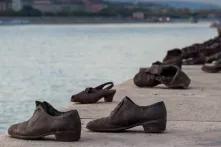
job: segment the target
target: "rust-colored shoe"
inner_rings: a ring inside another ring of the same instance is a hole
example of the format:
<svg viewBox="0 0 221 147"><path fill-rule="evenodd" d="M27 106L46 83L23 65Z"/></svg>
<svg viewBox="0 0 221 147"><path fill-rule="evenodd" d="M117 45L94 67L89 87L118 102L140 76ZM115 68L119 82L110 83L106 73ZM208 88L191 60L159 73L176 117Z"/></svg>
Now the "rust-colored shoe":
<svg viewBox="0 0 221 147"><path fill-rule="evenodd" d="M30 139L34 140L37 139L41 139L46 136L51 135L55 135L56 140L59 141L65 141L69 142L73 141L77 141L80 139L81 133L81 123L79 115L77 111L78 110L73 110L66 112L62 112L58 111L49 104L50 103L44 102L40 102L36 101L36 109L32 117L27 121L13 125L8 129L8 134L12 137L22 139Z"/></svg>
<svg viewBox="0 0 221 147"><path fill-rule="evenodd" d="M202 69L204 72L211 73L217 73L221 71L221 59L219 60L214 63L209 65L209 64L203 66Z"/></svg>
<svg viewBox="0 0 221 147"><path fill-rule="evenodd" d="M104 98L104 101L107 102L112 102L113 100L114 94L115 96L116 90L114 89L112 89L114 85L113 82L108 82L106 83L105 83L101 85L94 88L90 87L91 88L87 88L83 91L77 94L72 96L71 99L72 102L78 102L84 104L96 103L97 102L101 99ZM106 88L104 87L107 86Z"/></svg>
<svg viewBox="0 0 221 147"><path fill-rule="evenodd" d="M145 133L160 133L164 131L165 131L166 127L167 117L167 113L166 108L164 102L159 102L149 106L139 106L134 103L130 98L126 97L125 97L111 113L108 117L101 118L90 122L87 124L87 128L92 131L99 132L121 132L134 127L139 126L143 126Z"/></svg>

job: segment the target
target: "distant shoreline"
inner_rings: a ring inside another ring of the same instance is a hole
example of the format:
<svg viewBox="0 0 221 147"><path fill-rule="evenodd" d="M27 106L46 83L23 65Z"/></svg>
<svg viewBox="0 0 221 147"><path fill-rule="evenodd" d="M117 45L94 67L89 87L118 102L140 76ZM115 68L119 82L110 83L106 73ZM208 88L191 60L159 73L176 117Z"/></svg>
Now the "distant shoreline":
<svg viewBox="0 0 221 147"><path fill-rule="evenodd" d="M131 19L127 18L110 18L92 17L0 17L0 25L26 24L99 24L118 23L175 23L179 22L186 23L193 23L185 19L178 19L174 21L168 22L154 22L146 19L142 20Z"/></svg>

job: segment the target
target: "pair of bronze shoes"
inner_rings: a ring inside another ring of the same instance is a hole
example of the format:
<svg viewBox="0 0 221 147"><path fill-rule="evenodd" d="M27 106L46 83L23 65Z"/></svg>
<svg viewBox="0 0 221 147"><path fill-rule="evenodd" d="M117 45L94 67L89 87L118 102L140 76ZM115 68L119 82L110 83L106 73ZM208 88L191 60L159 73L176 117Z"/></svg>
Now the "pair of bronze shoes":
<svg viewBox="0 0 221 147"><path fill-rule="evenodd" d="M181 70L178 66L170 64L166 64L159 62L154 62L150 68L141 68L139 72L137 73L133 79L134 80L134 84L139 87L154 87L160 84L162 84L166 85L166 87L174 89L184 89L188 88L191 82L190 78Z"/></svg>
<svg viewBox="0 0 221 147"><path fill-rule="evenodd" d="M66 141L70 142L79 140L81 136L81 121L77 110L73 110L66 112L61 112L52 107L49 103L45 102L36 102L36 109L32 117L27 121L13 125L8 129L8 134L12 137L22 139L41 139L46 136L51 135L55 135L55 139L58 141ZM160 102L149 106L139 106L135 104L132 100L127 97L125 97L117 106L111 113L108 117L101 118L90 122L87 124L87 128L92 131L101 132L121 132L134 127L139 126L143 126L145 133L160 133L165 131L166 127L167 117L167 113L166 108L164 102Z"/></svg>
<svg viewBox="0 0 221 147"><path fill-rule="evenodd" d="M92 121L87 124L87 128L92 131L101 132L120 132L133 127L138 126L140 125L144 127L144 131L148 133L148 132L153 133L159 133L164 131L166 127L166 110L165 106L163 102L160 102L150 106L142 107L139 106L134 103L130 98L126 97L125 97L111 113L108 117L106 117ZM103 97L105 102L112 102L114 94L116 93L116 89L110 89L114 86L112 82L108 82L108 83L103 84L94 88L90 87L91 88L87 88L83 91L77 94L72 96L71 101L73 102L77 102L85 104L91 103L95 103L101 99ZM108 86L105 88L103 87Z"/></svg>

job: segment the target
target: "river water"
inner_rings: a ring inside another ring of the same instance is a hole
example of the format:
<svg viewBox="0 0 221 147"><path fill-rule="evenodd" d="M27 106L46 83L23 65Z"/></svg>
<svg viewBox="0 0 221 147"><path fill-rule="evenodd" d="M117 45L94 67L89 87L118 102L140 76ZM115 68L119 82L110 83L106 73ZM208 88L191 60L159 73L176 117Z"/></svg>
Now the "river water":
<svg viewBox="0 0 221 147"><path fill-rule="evenodd" d="M207 23L200 24L112 24L80 25L36 25L0 26L0 132L5 132L10 124L28 119L32 114L34 110L34 100L44 100L48 101L60 109L69 103L71 95L89 86L95 86L107 81L112 81L118 84L132 77L138 70L140 66L147 66L154 61L162 59L168 49L179 48L198 42L204 41L216 35L216 30L209 28Z"/></svg>

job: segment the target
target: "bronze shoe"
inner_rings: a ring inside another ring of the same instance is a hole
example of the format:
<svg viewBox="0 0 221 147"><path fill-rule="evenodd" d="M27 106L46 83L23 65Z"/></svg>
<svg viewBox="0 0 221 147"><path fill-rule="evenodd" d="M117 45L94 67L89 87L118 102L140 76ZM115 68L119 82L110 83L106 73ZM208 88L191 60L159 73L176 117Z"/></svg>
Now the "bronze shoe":
<svg viewBox="0 0 221 147"><path fill-rule="evenodd" d="M125 97L111 113L108 117L101 118L90 122L87 124L87 128L92 131L99 132L121 132L134 127L139 126L143 126L145 133L160 133L164 131L165 131L166 127L167 117L167 113L166 108L164 102L160 102L149 106L139 106L134 103L130 98L126 97Z"/></svg>
<svg viewBox="0 0 221 147"><path fill-rule="evenodd" d="M203 71L209 73L217 73L221 71L221 59L212 64L208 65L203 65L202 68Z"/></svg>
<svg viewBox="0 0 221 147"><path fill-rule="evenodd" d="M115 96L116 90L111 88L114 86L113 82L108 82L94 88L91 87L87 88L83 91L77 94L72 96L71 99L72 102L78 102L84 104L96 103L97 102L102 98L104 98L104 101L107 102L112 102L113 100L114 94ZM107 86L106 88L104 87Z"/></svg>
<svg viewBox="0 0 221 147"><path fill-rule="evenodd" d="M217 52L219 53L216 53L210 56L206 57L206 62L209 63L213 63L211 62L216 61L220 59L221 59L221 52Z"/></svg>
<svg viewBox="0 0 221 147"><path fill-rule="evenodd" d="M163 60L164 65L165 64L169 64L176 65L180 68L182 68L182 51L179 49L171 49L173 50L169 50L167 53L167 54Z"/></svg>
<svg viewBox="0 0 221 147"><path fill-rule="evenodd" d="M13 125L8 129L8 134L12 137L22 139L30 139L34 140L37 139L41 139L46 136L51 135L55 135L56 140L59 141L65 141L69 142L73 141L77 141L80 139L81 133L81 123L79 115L77 111L78 110L73 110L66 112L62 112L58 111L49 104L50 103L44 102L40 102L36 101L36 109L32 117L27 121Z"/></svg>
<svg viewBox="0 0 221 147"><path fill-rule="evenodd" d="M135 75L134 80L134 84L138 86L139 87L154 87L160 84L164 84L165 85L169 88L180 89L185 89L189 87L191 81L190 79L178 66L174 65L168 65L158 62L154 62L150 68L142 69L141 69L139 73Z"/></svg>
<svg viewBox="0 0 221 147"><path fill-rule="evenodd" d="M151 74L150 72L150 68L140 68L139 72L134 76L133 80L135 85L139 87L154 87L158 85L159 84L161 83L155 79L155 75Z"/></svg>
<svg viewBox="0 0 221 147"><path fill-rule="evenodd" d="M141 87L154 87L160 84L160 82L156 80L156 76L155 75L151 73L151 69L152 71L155 67L158 68L158 65L162 65L162 63L158 61L153 63L152 62L152 66L147 68L140 68L139 72L134 76L133 81L136 86Z"/></svg>
<svg viewBox="0 0 221 147"><path fill-rule="evenodd" d="M159 65L159 67L152 70L151 69L151 73L155 75L157 80L162 84L166 85L168 88L179 89L184 89L188 88L191 82L190 78L177 66L175 65Z"/></svg>
<svg viewBox="0 0 221 147"><path fill-rule="evenodd" d="M205 64L206 60L206 56L202 55L204 54L198 54L200 55L191 58L185 59L183 61L183 65L200 65Z"/></svg>

